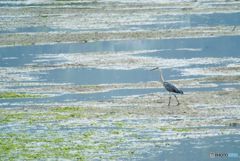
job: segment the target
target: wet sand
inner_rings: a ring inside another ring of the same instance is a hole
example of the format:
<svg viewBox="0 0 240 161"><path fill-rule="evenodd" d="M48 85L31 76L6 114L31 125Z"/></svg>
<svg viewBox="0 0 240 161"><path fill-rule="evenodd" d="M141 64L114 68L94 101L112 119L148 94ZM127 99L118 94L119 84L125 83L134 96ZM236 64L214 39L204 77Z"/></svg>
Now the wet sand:
<svg viewBox="0 0 240 161"><path fill-rule="evenodd" d="M233 32L232 30L233 26L229 27L224 27L221 26L217 27L208 28L210 27L202 28L204 27L189 29L178 29L158 31L147 31L117 32L100 32L78 33L79 32L73 33L32 33L20 34L22 33L14 34L4 34L0 36L1 46L15 46L24 45L43 44L66 43L77 43L75 42L83 43L95 41L112 40L118 40L141 39L161 39L184 38L207 37L227 36L236 35L240 35L240 30L237 29Z"/></svg>

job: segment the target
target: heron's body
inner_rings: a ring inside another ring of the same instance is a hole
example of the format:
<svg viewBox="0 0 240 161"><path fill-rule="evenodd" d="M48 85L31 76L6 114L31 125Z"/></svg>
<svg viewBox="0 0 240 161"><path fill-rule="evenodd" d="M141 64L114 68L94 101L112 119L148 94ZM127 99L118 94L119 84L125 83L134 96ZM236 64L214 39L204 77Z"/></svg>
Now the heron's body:
<svg viewBox="0 0 240 161"><path fill-rule="evenodd" d="M168 82L163 82L163 85L167 91L180 94L183 94L183 91L179 89L172 84Z"/></svg>
<svg viewBox="0 0 240 161"><path fill-rule="evenodd" d="M170 105L171 98L171 94L174 95L174 96L176 99L178 103L177 105L178 105L180 104L176 96L176 94L183 94L183 91L177 88L177 87L170 83L165 81L164 80L161 69L160 72L160 80L162 83L164 87L169 93L170 94L169 101L168 105ZM153 70L159 69L159 67L152 69Z"/></svg>

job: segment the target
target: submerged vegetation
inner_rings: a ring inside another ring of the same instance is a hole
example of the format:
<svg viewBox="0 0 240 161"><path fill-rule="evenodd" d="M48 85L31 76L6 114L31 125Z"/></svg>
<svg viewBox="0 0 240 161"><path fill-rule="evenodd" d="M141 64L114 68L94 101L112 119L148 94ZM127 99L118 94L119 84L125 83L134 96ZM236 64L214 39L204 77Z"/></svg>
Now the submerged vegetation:
<svg viewBox="0 0 240 161"><path fill-rule="evenodd" d="M162 103L157 105L161 107L150 108L142 103L136 108L124 108L120 109L113 104L109 107L108 101L103 107L104 102L101 102L101 108L97 107L73 106L60 106L44 108L24 108L0 109L0 126L4 127L8 126L8 128L2 128L0 132L0 157L9 160L14 160L14 158L20 158L24 160L55 159L92 160L96 159L111 160L117 160L120 158L128 159L141 157L148 146L154 147L158 150L170 147L176 144L176 139L193 138L229 134L238 134L239 130L228 126L229 122L235 122L231 118L223 120L217 119L224 116L223 110L226 114L226 112L223 108L201 109L196 112L194 106L189 108L191 113L183 113L179 115L179 110L184 110L187 105L184 100L181 106L174 106L170 108L174 112L168 118L164 117L169 111L163 111L167 106ZM237 114L239 110L233 107L228 109L228 113L233 113ZM214 114L213 118L208 115L204 116L209 109ZM208 126L210 125L216 128L193 128L200 126ZM198 93L199 99L203 100L205 93ZM237 100L233 98L228 100L234 104ZM142 101L148 104L146 101L149 97L143 97ZM208 102L209 107L215 102ZM222 95L214 94L214 96L223 97ZM159 99L158 97L150 96L154 99ZM219 124L225 128L218 128ZM231 128L230 132L227 128Z"/></svg>
<svg viewBox="0 0 240 161"><path fill-rule="evenodd" d="M43 96L36 94L31 94L23 93L9 92L4 92L0 93L0 99L7 99L22 98L36 98L43 97Z"/></svg>

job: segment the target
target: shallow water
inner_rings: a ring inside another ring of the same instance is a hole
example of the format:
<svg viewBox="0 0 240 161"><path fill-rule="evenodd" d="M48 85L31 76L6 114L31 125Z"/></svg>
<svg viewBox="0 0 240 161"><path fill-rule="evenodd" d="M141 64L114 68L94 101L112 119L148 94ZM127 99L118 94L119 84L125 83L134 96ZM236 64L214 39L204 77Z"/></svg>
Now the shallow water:
<svg viewBox="0 0 240 161"><path fill-rule="evenodd" d="M32 66L37 69L32 70L31 68L22 73L27 77L29 77L29 82L49 83L86 85L109 84L134 83L154 81L159 81L159 72L148 71L153 67L149 66L148 69L137 69L111 69L111 66L106 65L106 69L98 69L96 63L96 67L78 67L70 68L66 67L58 69L53 67L48 69L48 66L63 64L66 62L65 57L72 56L77 56L84 55L88 56L95 53L108 52L114 55L120 52L128 52L127 55L133 54L133 56L138 57L158 59L159 58L167 62L172 59L174 60L172 66L180 66L177 68L170 68L172 64L162 64L165 80L171 80L200 78L204 76L201 76L181 74L186 69L198 68L199 69L209 67L225 67L230 64L234 64L239 61L239 54L238 56L239 47L238 43L240 40L240 36L233 36L229 37L182 39L160 40L147 40L115 41L104 41L79 44L32 45L30 46L4 47L0 48L1 58L0 60L2 69L9 69L9 73L14 77L18 78L18 72L14 70L15 68ZM53 101L58 101L63 98L70 99L82 101L83 100L96 100L113 98L115 95L120 96L126 96L128 95L154 93L154 90L150 89L139 93L136 88L134 92L121 92L121 90L116 90L112 93L103 93L85 95L77 97L73 95L65 95L61 98L51 99ZM184 88L184 91L188 92L193 91L211 91L222 90L225 88L237 88L239 85L219 85L216 81L215 87L198 89L191 88ZM184 62L184 64L174 64L175 59ZM199 63L192 61L194 59L199 59ZM8 88L16 89L18 88L13 86ZM192 60L188 63L187 59ZM64 55L58 56L59 53ZM8 101L9 100L5 100L1 102ZM210 59L209 61L205 59Z"/></svg>
<svg viewBox="0 0 240 161"><path fill-rule="evenodd" d="M141 25L129 25L125 26L126 29L135 30L140 30L142 29L147 30L166 29L190 28L193 27L211 26L222 25L231 26L235 26L240 24L239 19L240 13L212 13L210 14L199 14L179 15L170 15L158 16L155 21L151 24Z"/></svg>
<svg viewBox="0 0 240 161"><path fill-rule="evenodd" d="M240 150L239 143L239 135L224 135L226 136L205 137L207 138L199 139L187 139L181 140L179 145L177 145L171 150L162 150L160 149L154 153L154 152L151 151L150 156L149 158L147 153L143 160L149 160L153 161L156 160L171 161L180 160L178 161L193 160L200 161L205 160L203 161L222 160L231 160L235 161L239 160L239 150ZM210 157L210 153L219 153L224 154L228 153L230 155L227 157L217 157L217 156L213 158ZM231 153L237 154L238 156L232 155L231 157ZM156 155L154 157L154 154L158 154Z"/></svg>
<svg viewBox="0 0 240 161"><path fill-rule="evenodd" d="M48 54L71 53L75 53L100 52L112 52L127 51L158 50L160 51L155 51L145 54L141 54L144 56L152 56L150 57L158 56L162 58L193 58L216 57L220 58L227 57L239 57L239 47L238 43L240 40L240 36L225 36L227 37L203 38L177 39L163 40L147 40L115 41L106 41L92 42L80 44L79 43L73 44L66 44L44 45L17 46L15 47L4 47L0 48L1 58L1 67L8 66L19 66L31 63L36 56L43 54ZM3 61L9 57L13 57L17 59Z"/></svg>

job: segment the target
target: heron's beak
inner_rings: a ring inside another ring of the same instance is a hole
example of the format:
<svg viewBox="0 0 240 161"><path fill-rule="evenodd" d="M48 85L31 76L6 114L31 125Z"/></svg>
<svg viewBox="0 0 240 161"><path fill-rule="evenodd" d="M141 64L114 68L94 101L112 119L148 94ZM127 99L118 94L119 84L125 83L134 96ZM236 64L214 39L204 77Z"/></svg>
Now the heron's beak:
<svg viewBox="0 0 240 161"><path fill-rule="evenodd" d="M156 70L160 68L158 67L156 67L150 70L151 71Z"/></svg>

